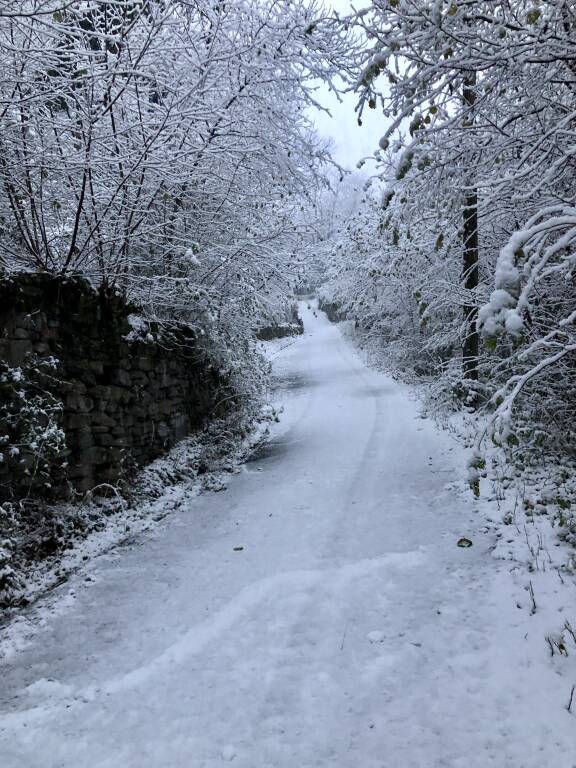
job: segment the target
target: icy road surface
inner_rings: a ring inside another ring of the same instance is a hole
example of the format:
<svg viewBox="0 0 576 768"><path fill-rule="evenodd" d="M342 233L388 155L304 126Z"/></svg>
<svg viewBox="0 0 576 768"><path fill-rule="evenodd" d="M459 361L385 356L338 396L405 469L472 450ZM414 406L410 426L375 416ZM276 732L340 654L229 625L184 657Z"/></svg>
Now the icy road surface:
<svg viewBox="0 0 576 768"><path fill-rule="evenodd" d="M274 362L285 412L269 445L221 492L195 498L158 531L95 561L48 599L55 605L28 645L8 658L1 670L0 768L219 768L230 763L237 768L567 768L576 765L576 720L564 708L569 688L551 669L543 637L533 638L528 609L514 605L508 572L490 557L491 538L476 531L482 526L471 499L453 488L464 472L464 452L423 418L403 387L363 366L336 327L302 307L307 333L276 353ZM475 540L470 550L455 547L463 534Z"/></svg>

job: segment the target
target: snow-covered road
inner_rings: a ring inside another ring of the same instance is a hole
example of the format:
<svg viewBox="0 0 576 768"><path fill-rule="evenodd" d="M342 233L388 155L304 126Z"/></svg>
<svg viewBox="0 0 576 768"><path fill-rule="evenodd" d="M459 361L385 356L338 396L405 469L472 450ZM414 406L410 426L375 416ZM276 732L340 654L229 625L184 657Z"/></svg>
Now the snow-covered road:
<svg viewBox="0 0 576 768"><path fill-rule="evenodd" d="M489 557L490 537L482 534L472 499L454 488L464 471L463 450L419 415L417 405L402 386L366 368L332 325L303 307L306 335L286 343L273 359L285 413L270 442L230 483L227 491L197 497L154 533L140 536L134 544L95 560L50 598L57 606L26 647L7 660L1 675L0 768L215 768L230 763L239 768L568 768L576 766L576 720L562 708L564 691L558 692L544 650L533 659L533 645L526 646L530 611L515 607L506 571ZM459 549L455 543L463 534L475 540L472 549Z"/></svg>

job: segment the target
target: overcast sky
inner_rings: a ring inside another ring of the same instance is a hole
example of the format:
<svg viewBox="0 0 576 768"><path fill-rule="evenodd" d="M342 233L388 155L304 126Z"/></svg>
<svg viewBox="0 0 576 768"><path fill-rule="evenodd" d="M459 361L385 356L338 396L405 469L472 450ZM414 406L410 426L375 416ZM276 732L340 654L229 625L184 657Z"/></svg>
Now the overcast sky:
<svg viewBox="0 0 576 768"><path fill-rule="evenodd" d="M357 96L353 94L344 94L342 103L324 87L320 87L316 99L330 110L331 116L315 110L312 117L320 134L333 140L335 146L334 157L342 165L351 169L355 167L358 160L365 156L370 155L378 148L378 142L385 130L385 119L378 110L365 109L362 119L363 125L358 127L356 114L354 110L357 102ZM327 3L340 13L345 15L350 9L350 0L329 0ZM370 171L370 165L365 169Z"/></svg>
<svg viewBox="0 0 576 768"><path fill-rule="evenodd" d="M358 160L367 155L372 155L374 151L378 149L378 142L385 130L383 116L375 110L365 110L362 119L363 125L358 127L356 114L354 108L357 102L357 95L344 94L342 103L338 102L335 96L322 88L318 94L318 101L330 109L331 115L315 110L312 117L318 131L322 136L329 137L333 140L335 146L334 155L336 160L342 165L351 169L355 167Z"/></svg>

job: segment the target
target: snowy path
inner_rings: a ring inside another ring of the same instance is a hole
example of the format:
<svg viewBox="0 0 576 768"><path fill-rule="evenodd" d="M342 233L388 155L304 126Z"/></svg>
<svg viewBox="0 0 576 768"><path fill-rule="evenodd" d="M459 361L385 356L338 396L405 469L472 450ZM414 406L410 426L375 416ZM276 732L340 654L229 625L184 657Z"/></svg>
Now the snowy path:
<svg viewBox="0 0 576 768"><path fill-rule="evenodd" d="M492 541L476 532L472 501L450 488L463 473L463 452L424 419L402 387L363 366L332 324L303 309L307 333L283 349L274 360L286 411L271 443L231 481L227 491L195 498L162 528L118 552L97 559L61 590L60 606L27 646L8 660L1 672L0 767L7 768L213 768L230 763L240 768L573 768L576 764L576 720L562 709L564 692L556 690L544 651L534 659L522 646L530 629L528 611L515 608L506 574L486 555ZM473 537L476 546L467 550L454 546L461 534Z"/></svg>

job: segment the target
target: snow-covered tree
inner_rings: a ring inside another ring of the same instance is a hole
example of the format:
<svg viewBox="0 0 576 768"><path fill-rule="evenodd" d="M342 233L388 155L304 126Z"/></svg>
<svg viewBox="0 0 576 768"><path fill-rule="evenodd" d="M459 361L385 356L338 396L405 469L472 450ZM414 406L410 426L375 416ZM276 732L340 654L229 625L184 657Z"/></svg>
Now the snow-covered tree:
<svg viewBox="0 0 576 768"><path fill-rule="evenodd" d="M324 50L338 51L344 38L315 1L251 0L233 3L120 0L116 3L72 1L30 0L5 6L0 18L0 187L0 255L4 268L83 273L92 281L118 287L157 316L217 323L221 327L253 326L259 315L287 291L295 254L308 231L300 210L314 199L330 157L307 117L318 77L331 75Z"/></svg>
<svg viewBox="0 0 576 768"><path fill-rule="evenodd" d="M576 72L576 8L566 0L454 0L375 0L368 7L352 14L344 23L356 25L365 36L366 56L356 78L359 121L365 109L380 109L388 123L376 152L376 171L384 188L384 211L372 211L363 227L372 245L364 253L348 241L334 287L341 299L354 304L359 325L368 322L382 340L382 326L393 319L401 330L397 343L415 370L431 351L437 354L434 377L447 392L463 393L468 404L485 402L495 410L493 437L513 450L520 463L539 451L550 456L575 450L571 414L574 404L574 163ZM391 263L405 274L398 282L399 295L413 294L412 304L393 300ZM416 310L422 321L416 330L410 319ZM359 263L352 272L345 265L349 258Z"/></svg>

